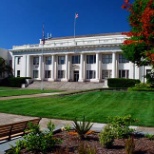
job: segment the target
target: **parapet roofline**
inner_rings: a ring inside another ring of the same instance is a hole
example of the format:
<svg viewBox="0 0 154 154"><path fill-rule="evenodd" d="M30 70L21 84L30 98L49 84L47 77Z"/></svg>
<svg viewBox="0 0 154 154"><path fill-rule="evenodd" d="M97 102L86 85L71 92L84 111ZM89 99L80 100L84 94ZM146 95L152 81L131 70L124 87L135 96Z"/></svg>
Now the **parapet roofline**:
<svg viewBox="0 0 154 154"><path fill-rule="evenodd" d="M123 32L117 32L113 33L106 33L94 34L80 35L76 35L75 38L79 38L88 37L103 36L117 35L123 35ZM67 36L63 37L57 37L53 38L55 37L49 38L45 38L45 40L54 40L63 39L67 39L74 38L74 36Z"/></svg>

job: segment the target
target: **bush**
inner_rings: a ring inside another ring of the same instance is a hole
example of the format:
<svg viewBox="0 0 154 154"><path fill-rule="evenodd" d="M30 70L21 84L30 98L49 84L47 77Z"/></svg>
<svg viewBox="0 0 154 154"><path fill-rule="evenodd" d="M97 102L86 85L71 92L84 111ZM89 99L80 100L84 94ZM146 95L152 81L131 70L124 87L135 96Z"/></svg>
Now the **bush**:
<svg viewBox="0 0 154 154"><path fill-rule="evenodd" d="M128 115L123 117L118 116L111 118L109 118L111 121L112 134L115 136L113 137L118 139L121 138L128 138L134 131L134 129L129 128L129 127L131 123L136 121L136 119L134 119L130 116L132 115Z"/></svg>
<svg viewBox="0 0 154 154"><path fill-rule="evenodd" d="M4 86L17 87L21 87L22 84L26 84L26 79L32 79L29 77L7 77L9 78L2 79L0 85L0 86Z"/></svg>
<svg viewBox="0 0 154 154"><path fill-rule="evenodd" d="M43 131L40 130L40 126L38 125L32 125L34 124L29 125L29 129L33 130L32 131L32 132L24 136L24 140L20 140L20 141L16 143L16 146L11 146L13 147L9 150L8 150L6 154L20 154L21 150L21 149L25 148L25 149L34 153L46 153L47 151L51 151L52 147L53 149L56 143L57 144L61 142L61 140L53 137L53 131L55 127L55 125L50 122L49 122L47 126L48 130L43 132Z"/></svg>
<svg viewBox="0 0 154 154"><path fill-rule="evenodd" d="M111 148L113 144L115 138L116 139L123 138L127 138L131 135L133 134L134 130L129 128L129 127L132 121L133 122L137 120L133 119L129 114L128 116L122 117L117 116L113 118L110 118L111 122L103 129L105 130L102 130L99 136L99 140L102 145L107 148Z"/></svg>
<svg viewBox="0 0 154 154"><path fill-rule="evenodd" d="M48 130L49 131L42 132L40 129L39 125L34 125L30 126L32 130L32 133L29 134L25 136L24 137L26 148L27 149L36 153L41 152L45 153L46 151L50 150L54 147L56 143L60 143L60 140L57 139L53 137L53 131L55 127L55 125L50 122L49 122L47 126Z"/></svg>
<svg viewBox="0 0 154 154"><path fill-rule="evenodd" d="M140 84L136 84L135 87L132 87L128 88L128 91L154 91L154 87L153 89L150 84L146 83L138 83Z"/></svg>
<svg viewBox="0 0 154 154"><path fill-rule="evenodd" d="M111 130L112 128L112 126L110 125L106 125L104 128L104 130L100 132L99 137L99 142L106 148L111 148L113 145L114 140L114 136Z"/></svg>
<svg viewBox="0 0 154 154"><path fill-rule="evenodd" d="M130 137L126 140L125 147L126 154L134 154L135 148L135 146L134 137L132 136Z"/></svg>
<svg viewBox="0 0 154 154"><path fill-rule="evenodd" d="M109 78L108 81L108 86L111 88L126 88L135 86L135 84L140 83L140 80L132 79L117 78Z"/></svg>

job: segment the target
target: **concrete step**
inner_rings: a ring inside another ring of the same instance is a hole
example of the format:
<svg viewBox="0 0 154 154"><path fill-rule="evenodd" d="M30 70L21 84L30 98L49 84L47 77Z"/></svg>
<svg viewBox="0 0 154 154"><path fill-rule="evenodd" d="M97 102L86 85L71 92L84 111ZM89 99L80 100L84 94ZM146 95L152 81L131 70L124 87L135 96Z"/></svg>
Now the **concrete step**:
<svg viewBox="0 0 154 154"><path fill-rule="evenodd" d="M39 81L35 81L26 88L31 89L40 89L42 87L45 89L52 89L67 90L84 90L89 89L104 88L106 87L103 82L99 83L83 82L84 83L78 82L58 82L42 81L44 82Z"/></svg>

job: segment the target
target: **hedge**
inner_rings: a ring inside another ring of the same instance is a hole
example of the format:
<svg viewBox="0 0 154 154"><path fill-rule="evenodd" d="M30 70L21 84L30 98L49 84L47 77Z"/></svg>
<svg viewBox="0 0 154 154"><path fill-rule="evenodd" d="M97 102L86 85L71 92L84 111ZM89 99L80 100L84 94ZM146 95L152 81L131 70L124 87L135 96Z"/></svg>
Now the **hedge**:
<svg viewBox="0 0 154 154"><path fill-rule="evenodd" d="M135 79L131 79L119 78L109 78L108 81L108 87L112 88L110 87L115 88L126 88L135 86L135 84L140 83L140 80Z"/></svg>
<svg viewBox="0 0 154 154"><path fill-rule="evenodd" d="M32 79L29 77L7 77L9 78L2 79L0 83L0 86L4 86L17 87L21 87L21 85L26 83L26 79Z"/></svg>

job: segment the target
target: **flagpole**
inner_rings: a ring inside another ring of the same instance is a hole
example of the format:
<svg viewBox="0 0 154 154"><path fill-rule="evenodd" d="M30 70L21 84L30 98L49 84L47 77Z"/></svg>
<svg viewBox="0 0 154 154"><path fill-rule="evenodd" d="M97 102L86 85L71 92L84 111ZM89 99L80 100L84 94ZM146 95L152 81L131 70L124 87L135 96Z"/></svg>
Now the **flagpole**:
<svg viewBox="0 0 154 154"><path fill-rule="evenodd" d="M42 44L42 62L41 69L42 67L42 71L41 75L42 73L41 78L41 90L44 90L43 81L43 76L44 72L43 74L44 69L43 65L44 67L44 60L43 53L44 55L43 47L44 49L44 44Z"/></svg>
<svg viewBox="0 0 154 154"><path fill-rule="evenodd" d="M75 13L74 22L74 43L76 47L75 39L76 29L76 20L78 17L78 15L79 14Z"/></svg>
<svg viewBox="0 0 154 154"><path fill-rule="evenodd" d="M44 29L44 25L43 23L42 32L42 61L41 70L42 68L41 72L42 70L41 75L41 90L44 90L43 80L44 76L44 50L45 38Z"/></svg>

